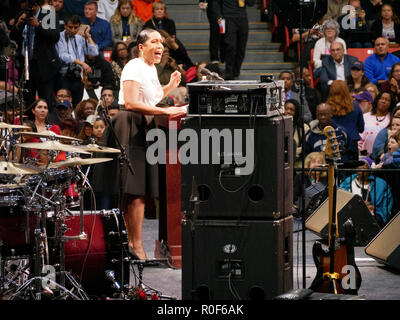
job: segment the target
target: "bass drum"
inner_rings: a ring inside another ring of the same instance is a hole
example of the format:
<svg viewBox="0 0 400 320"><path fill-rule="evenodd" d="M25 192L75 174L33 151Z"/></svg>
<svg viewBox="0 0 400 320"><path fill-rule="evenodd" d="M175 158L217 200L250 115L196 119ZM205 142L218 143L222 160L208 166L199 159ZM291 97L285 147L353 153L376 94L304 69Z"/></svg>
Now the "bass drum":
<svg viewBox="0 0 400 320"><path fill-rule="evenodd" d="M65 270L70 271L77 281L82 285L84 290L91 296L95 296L103 298L107 296L110 297L116 292L112 288L112 282L106 278L105 273L109 270L115 271L115 279L121 286L129 285L130 274L129 273L129 262L121 262L122 257L127 257L127 241L124 220L118 209L112 209L114 210L102 211L96 213L88 212L84 212L84 231L87 236L87 240L70 240L65 243ZM66 218L66 223L68 230L64 235L69 236L79 235L80 230L80 217L79 212L73 212L74 215Z"/></svg>

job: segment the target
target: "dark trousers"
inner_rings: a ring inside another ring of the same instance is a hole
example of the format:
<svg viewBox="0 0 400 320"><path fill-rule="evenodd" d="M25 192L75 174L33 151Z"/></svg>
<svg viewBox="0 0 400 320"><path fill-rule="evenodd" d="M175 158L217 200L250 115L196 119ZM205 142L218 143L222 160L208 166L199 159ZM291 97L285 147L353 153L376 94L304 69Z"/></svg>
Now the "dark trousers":
<svg viewBox="0 0 400 320"><path fill-rule="evenodd" d="M207 13L207 17L209 22L210 28L209 50L210 54L210 61L218 61L225 62L224 41L224 35L220 34L219 27L216 14L208 6Z"/></svg>
<svg viewBox="0 0 400 320"><path fill-rule="evenodd" d="M82 79L71 79L59 74L57 78L57 90L63 89L67 89L71 92L72 98L72 103L74 108L76 107L78 103L82 101L83 96L84 92L84 85L81 80Z"/></svg>
<svg viewBox="0 0 400 320"><path fill-rule="evenodd" d="M27 87L28 91L25 97L28 106L35 101L36 97L36 91L39 98L46 100L49 109L49 113L51 113L55 110L52 110L53 102L53 94L55 87L55 82L56 78L51 79L47 81L43 81L40 76L37 60L31 60L29 67L29 73L30 79L28 83L27 82Z"/></svg>
<svg viewBox="0 0 400 320"><path fill-rule="evenodd" d="M225 48L225 63L226 61L225 78L227 80L231 80L239 76L242 63L245 57L246 45L247 45L248 33L249 29L247 17L236 18L231 18L227 17L226 20Z"/></svg>

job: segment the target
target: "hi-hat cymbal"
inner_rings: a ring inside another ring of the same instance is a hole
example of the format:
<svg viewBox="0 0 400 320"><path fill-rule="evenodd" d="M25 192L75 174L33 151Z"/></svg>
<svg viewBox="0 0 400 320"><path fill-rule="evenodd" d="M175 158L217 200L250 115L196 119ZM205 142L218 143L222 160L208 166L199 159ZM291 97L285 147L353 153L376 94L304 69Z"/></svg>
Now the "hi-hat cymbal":
<svg viewBox="0 0 400 320"><path fill-rule="evenodd" d="M85 151L75 146L66 144L62 144L61 142L49 140L49 141L42 142L36 143L26 143L18 144L18 146L25 148L35 149L50 150L62 151L69 152L85 154L90 154L90 152Z"/></svg>
<svg viewBox="0 0 400 320"><path fill-rule="evenodd" d="M122 152L118 149L111 148L107 147L100 146L96 144L90 144L86 145L78 146L78 148L88 152L94 152L111 153L118 153Z"/></svg>
<svg viewBox="0 0 400 320"><path fill-rule="evenodd" d="M0 122L0 129L10 129L8 130L15 129L29 129L32 127L22 125L18 125L8 124L4 122Z"/></svg>
<svg viewBox="0 0 400 320"><path fill-rule="evenodd" d="M64 161L61 161L49 164L48 168L56 168L72 166L90 165L95 164L111 161L114 159L110 158L87 158L83 159L83 158L76 157L74 158L68 159Z"/></svg>
<svg viewBox="0 0 400 320"><path fill-rule="evenodd" d="M42 171L38 169L34 169L21 164L5 161L0 161L0 174L18 175L31 174L37 174L41 172Z"/></svg>
<svg viewBox="0 0 400 320"><path fill-rule="evenodd" d="M43 130L45 131L37 132L20 132L19 134L23 135L39 137L46 138L52 138L69 140L78 141L82 141L79 139L67 136L62 135L58 135L55 133L49 130Z"/></svg>

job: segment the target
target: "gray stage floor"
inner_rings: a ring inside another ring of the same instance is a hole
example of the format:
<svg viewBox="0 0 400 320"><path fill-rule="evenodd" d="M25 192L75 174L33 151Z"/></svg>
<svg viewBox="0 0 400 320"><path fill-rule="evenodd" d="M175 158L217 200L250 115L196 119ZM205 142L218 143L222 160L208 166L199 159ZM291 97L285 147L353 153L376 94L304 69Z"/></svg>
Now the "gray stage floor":
<svg viewBox="0 0 400 320"><path fill-rule="evenodd" d="M356 263L360 271L362 278L362 283L359 292L359 296L364 296L366 300L400 300L400 272L384 266L365 254L364 247L355 247ZM181 269L172 269L161 265L159 266L150 266L145 268L143 274L143 280L146 285L159 291L164 295L169 296L173 296L180 300L182 296L181 289ZM293 233L293 280L294 288L303 287L302 276L303 278L301 232ZM155 241L158 237L158 220L153 220L145 219L144 226L144 245L149 258L154 256ZM306 288L310 285L316 273L316 271L312 257L311 249L314 241L319 238L306 230ZM301 226L300 222L294 221L294 231ZM131 273L131 284L133 284L135 279L133 273Z"/></svg>

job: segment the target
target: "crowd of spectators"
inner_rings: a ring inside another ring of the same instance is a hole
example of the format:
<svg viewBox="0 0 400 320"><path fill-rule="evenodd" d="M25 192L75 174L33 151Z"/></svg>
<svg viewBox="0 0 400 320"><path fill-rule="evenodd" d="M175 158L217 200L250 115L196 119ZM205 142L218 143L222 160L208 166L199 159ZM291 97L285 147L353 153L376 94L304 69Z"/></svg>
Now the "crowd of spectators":
<svg viewBox="0 0 400 320"><path fill-rule="evenodd" d="M182 80L180 85L162 104L172 105L185 103L187 99L186 82L201 80L204 76L196 73L198 65L193 62L177 34L174 20L168 18L166 5L160 0L46 0L30 1L26 0L10 1L6 0L1 6L5 13L0 24L0 40L1 48L8 46L11 40L16 47L15 52L9 55L8 72L7 77L0 71L0 90L8 89L10 96L7 105L2 104L3 122L28 125L34 133L49 130L55 133L78 138L85 144L109 145L111 135L107 123L96 110L100 100L111 120L123 106L118 103L121 72L130 59L137 57L135 49L137 36L142 29L149 28L158 30L164 39L165 48L160 64L156 65L160 84L167 83L171 74L177 69L182 73ZM111 190L107 196L107 188L101 187L104 171L98 164L99 169L93 170L91 178L98 190L93 190L99 195L98 204L103 208L111 206L110 198L119 191ZM18 162L35 162L39 165L45 164L46 151L30 152L18 150ZM217 65L204 62L204 66L221 73ZM23 142L39 142L39 139L27 138ZM63 160L67 156L61 152Z"/></svg>
<svg viewBox="0 0 400 320"><path fill-rule="evenodd" d="M312 28L303 33L303 42L300 47L299 29L285 27L284 17L275 16L279 24L275 28L273 36L278 39L284 27L288 31L290 41L293 48L285 58L299 63L296 72L286 71L280 73L279 79L285 81L285 113L294 117L294 139L296 146L296 167L300 168L303 155L308 165L313 163L308 157L325 151L327 139L323 132L324 128L328 125L332 126L335 130L341 153L341 160L347 169L354 170L353 174L346 172L339 175L340 187L360 195L381 226L400 210L397 200L400 196L400 190L397 181L400 175L388 173L384 170L374 170L372 174L357 171L357 169L400 169L399 158L400 151L398 143L399 136L400 112L399 88L400 80L400 46L399 1L379 0L327 0L328 10ZM314 184L321 179L310 176L309 165L306 176L306 185ZM363 55L351 54L348 49L366 49L368 53ZM299 199L299 177L295 181L295 201ZM303 133L305 145L301 144ZM274 4L268 7L273 10Z"/></svg>

